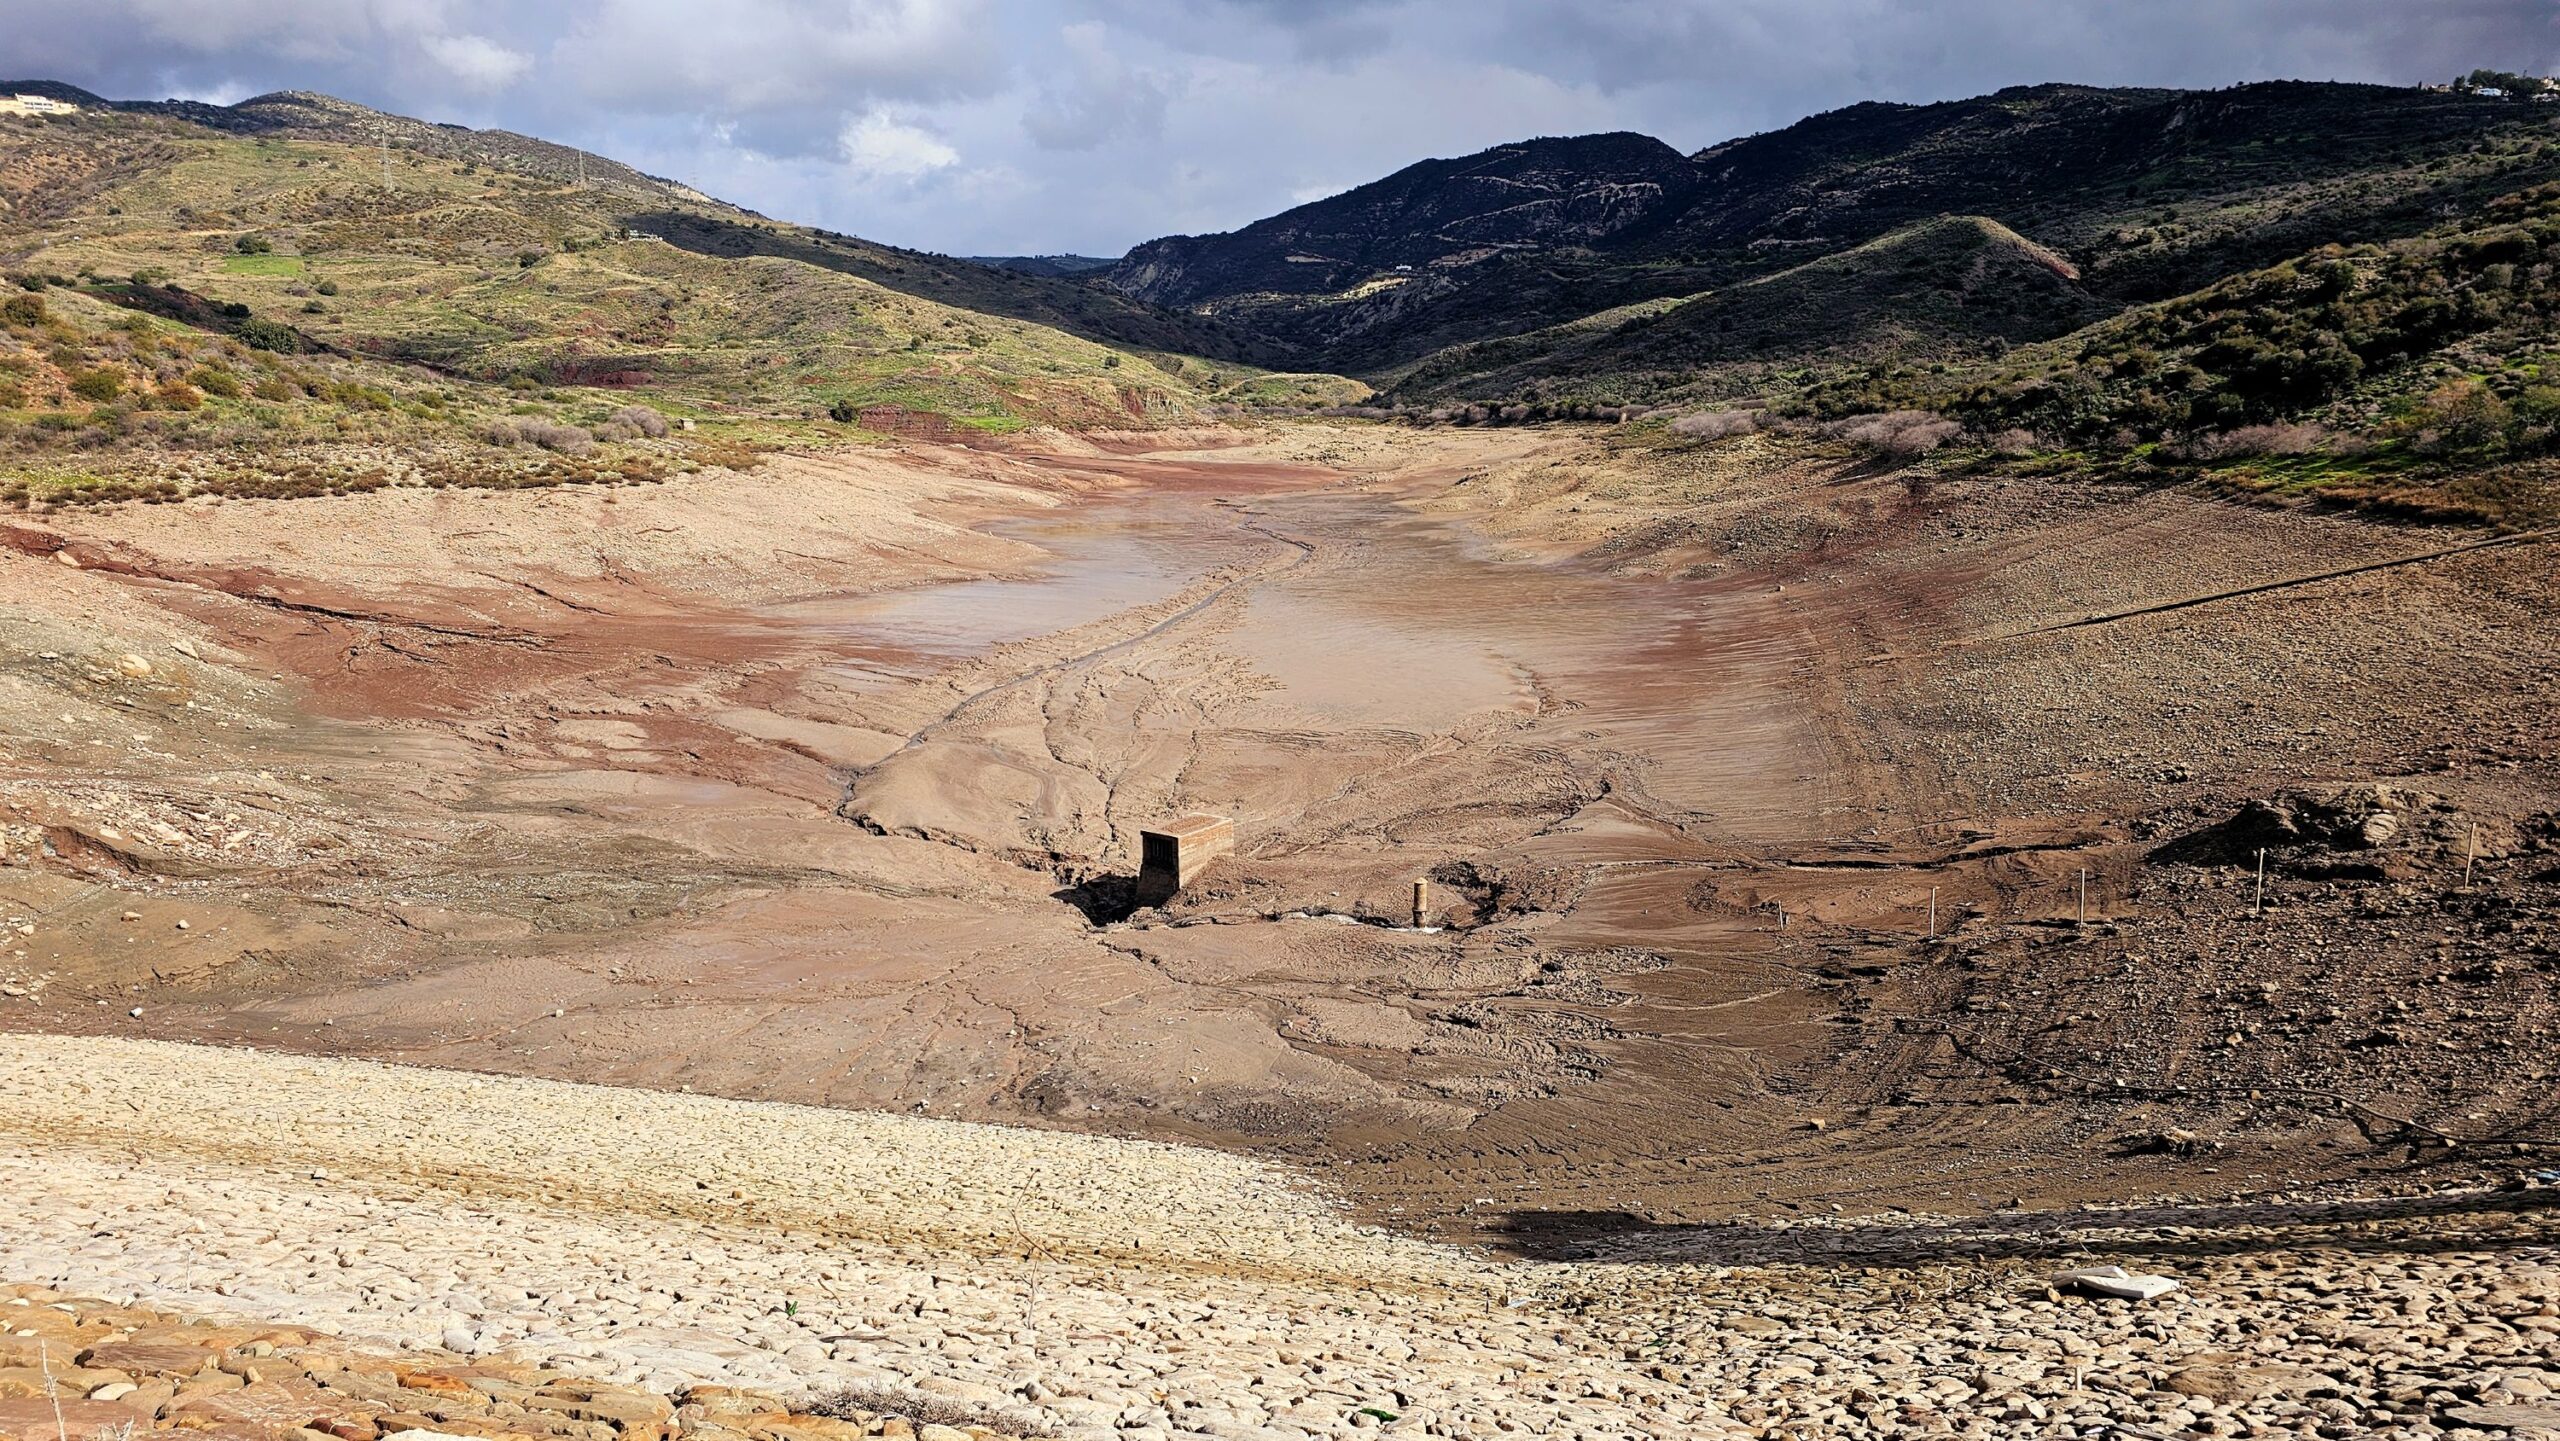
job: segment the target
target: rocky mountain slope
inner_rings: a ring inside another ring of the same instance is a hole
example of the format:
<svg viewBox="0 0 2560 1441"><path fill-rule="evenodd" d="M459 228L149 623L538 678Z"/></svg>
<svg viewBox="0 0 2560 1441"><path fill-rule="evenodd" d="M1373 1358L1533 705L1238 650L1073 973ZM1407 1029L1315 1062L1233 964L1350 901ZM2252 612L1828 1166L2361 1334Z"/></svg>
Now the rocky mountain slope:
<svg viewBox="0 0 2560 1441"><path fill-rule="evenodd" d="M1387 179L1220 236L1167 237L1135 248L1108 277L1126 293L1224 316L1300 349L1300 363L1374 377L1452 344L1526 332L1642 301L1689 295L1792 268L1944 214L1984 215L2069 258L2091 293L2118 304L2163 298L2326 242L2385 241L2420 232L2498 195L2560 174L2549 108L2449 93L2355 85L2272 82L2209 92L2040 85L1939 105L1862 104L1680 157L1639 135L1544 140L1411 167Z"/></svg>
<svg viewBox="0 0 2560 1441"><path fill-rule="evenodd" d="M1851 250L1684 300L1641 303L1538 332L1448 348L1407 371L1393 393L1397 400L1500 399L1537 386L1605 386L1615 397L1755 395L1775 370L1812 361L1915 360L1995 353L2011 342L2040 339L2107 313L2108 307L2083 287L2079 270L2056 253L1982 217L1949 217L1918 223Z"/></svg>
<svg viewBox="0 0 2560 1441"><path fill-rule="evenodd" d="M1164 238L1134 248L1107 277L1118 289L1162 304L1191 305L1252 295L1319 297L1427 267L1463 266L1509 252L1599 245L1685 198L1698 177L1676 150L1648 136L1618 133L1566 138L1543 138L1494 148L1459 160L1427 160L1341 195L1295 208L1230 235Z"/></svg>

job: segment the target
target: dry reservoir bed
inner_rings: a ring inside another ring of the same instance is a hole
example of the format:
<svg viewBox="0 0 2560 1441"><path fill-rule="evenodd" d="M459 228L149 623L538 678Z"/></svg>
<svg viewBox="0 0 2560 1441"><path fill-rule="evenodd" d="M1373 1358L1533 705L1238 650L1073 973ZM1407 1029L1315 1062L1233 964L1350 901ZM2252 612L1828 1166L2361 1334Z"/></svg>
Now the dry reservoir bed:
<svg viewBox="0 0 2560 1441"><path fill-rule="evenodd" d="M0 524L0 1025L91 1040L18 1040L12 1278L600 1369L665 1390L708 1377L786 1389L905 1378L1091 1430L1224 1435L1370 1428L1606 1435L2283 1430L2332 1435L2541 1424L2551 1353L2545 1210L2560 1013L2560 739L2546 543L2234 506L2204 494L1895 473L1765 442L1631 453L1592 433L1302 428L1222 450L1147 456L919 449L796 456L660 485L64 511ZM1167 905L1132 910L1137 832L1191 810L1235 817L1238 848ZM2144 1307L2049 1294L2045 1278L2078 1259L2174 1273L2188 1286Z"/></svg>
<svg viewBox="0 0 2560 1441"><path fill-rule="evenodd" d="M1452 1436L2443 1434L2560 1425L2560 1280L2552 1219L2534 1194L2012 1216L1994 1224L1928 1220L1712 1228L1612 1262L1505 1265L1354 1224L1297 1174L1188 1147L146 1042L0 1037L0 1184L13 1216L0 1235L0 1273L63 1289L475 1355L497 1353L672 1392L705 1381L797 1394L855 1384L911 1388L1076 1435L1294 1437L1363 1431ZM2176 1273L2185 1287L2148 1305L2054 1293L2048 1274L2096 1260Z"/></svg>

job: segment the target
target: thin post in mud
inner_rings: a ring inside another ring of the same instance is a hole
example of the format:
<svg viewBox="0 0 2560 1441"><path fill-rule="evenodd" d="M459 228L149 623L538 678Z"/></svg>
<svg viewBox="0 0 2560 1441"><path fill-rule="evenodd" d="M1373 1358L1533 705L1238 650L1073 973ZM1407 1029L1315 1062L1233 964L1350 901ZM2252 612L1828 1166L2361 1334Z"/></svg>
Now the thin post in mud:
<svg viewBox="0 0 2560 1441"><path fill-rule="evenodd" d="M2257 864L2256 889L2252 912L2253 916L2263 914L2265 890L2266 860L2267 850L2262 847L2257 849Z"/></svg>
<svg viewBox="0 0 2560 1441"><path fill-rule="evenodd" d="M2085 924L2087 917L2088 882L2089 874L2087 867L2082 867L2079 872L2077 902L2075 915L2075 924Z"/></svg>
<svg viewBox="0 0 2560 1441"><path fill-rule="evenodd" d="M1928 917L1925 939L1935 940L1937 931L1939 887L1932 886L1929 894Z"/></svg>
<svg viewBox="0 0 2560 1441"><path fill-rule="evenodd" d="M1412 884L1411 925L1418 930L1425 925L1429 902L1429 879L1417 877Z"/></svg>
<svg viewBox="0 0 2560 1441"><path fill-rule="evenodd" d="M2470 827L2463 878L2463 886L2467 888L2471 885L2478 852L2479 826L2476 822Z"/></svg>

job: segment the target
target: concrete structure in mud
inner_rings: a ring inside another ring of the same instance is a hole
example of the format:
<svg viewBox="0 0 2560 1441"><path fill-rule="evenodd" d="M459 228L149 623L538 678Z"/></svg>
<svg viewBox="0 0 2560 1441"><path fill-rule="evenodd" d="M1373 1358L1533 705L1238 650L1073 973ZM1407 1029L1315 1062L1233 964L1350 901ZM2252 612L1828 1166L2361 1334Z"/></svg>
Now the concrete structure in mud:
<svg viewBox="0 0 2560 1441"><path fill-rule="evenodd" d="M1140 905L1160 905L1196 879L1215 860L1234 852L1234 823L1226 817L1197 813L1182 816L1141 833L1140 866L1136 897Z"/></svg>

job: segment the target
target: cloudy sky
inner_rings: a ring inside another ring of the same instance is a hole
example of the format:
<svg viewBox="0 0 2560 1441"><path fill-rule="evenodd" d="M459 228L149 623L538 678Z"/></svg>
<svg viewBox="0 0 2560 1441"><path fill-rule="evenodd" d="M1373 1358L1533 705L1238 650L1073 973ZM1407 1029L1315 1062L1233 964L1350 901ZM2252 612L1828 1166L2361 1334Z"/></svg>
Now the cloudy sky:
<svg viewBox="0 0 2560 1441"><path fill-rule="evenodd" d="M2043 80L2206 87L2271 76L2399 82L2444 79L2477 66L2546 72L2560 62L2560 0L544 0L0 0L0 73L63 80L115 98L237 99L277 88L313 89L420 117L525 131L604 153L774 215L944 253L1117 252L1154 234L1230 228L1434 155L1458 155L1521 136L1635 128L1688 150L1863 99L1930 101Z"/></svg>

